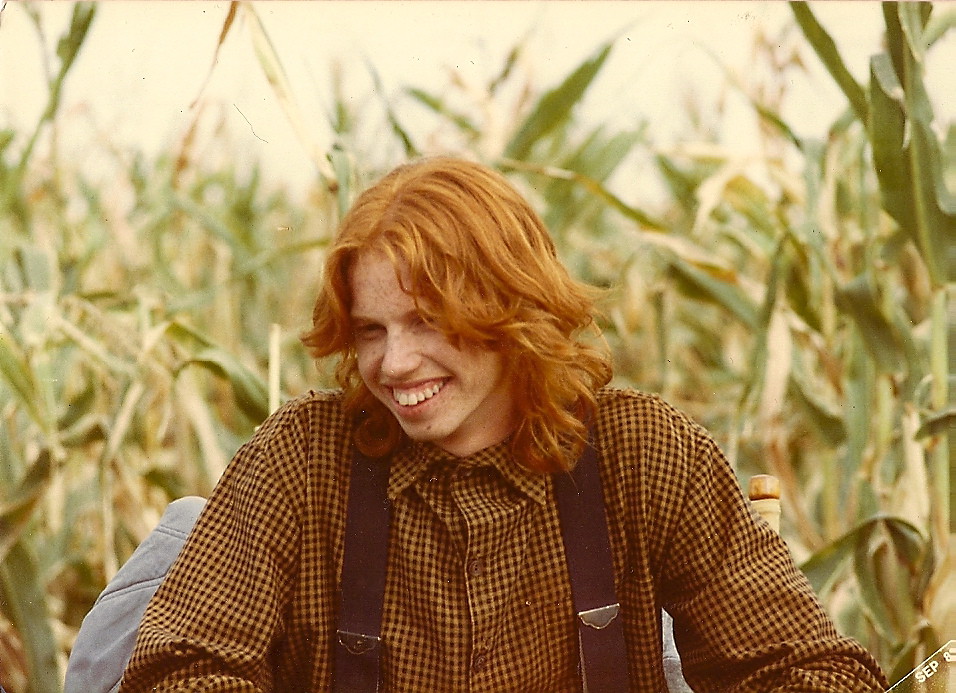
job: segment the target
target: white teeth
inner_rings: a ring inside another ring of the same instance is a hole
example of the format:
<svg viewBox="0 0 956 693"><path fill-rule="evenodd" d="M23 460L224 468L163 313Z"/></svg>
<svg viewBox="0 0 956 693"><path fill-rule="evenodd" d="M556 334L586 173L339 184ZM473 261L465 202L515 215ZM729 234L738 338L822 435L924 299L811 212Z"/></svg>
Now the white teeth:
<svg viewBox="0 0 956 693"><path fill-rule="evenodd" d="M410 406L418 404L436 395L442 387L443 382L438 382L433 385L423 390L416 392L403 392L393 388L393 397L397 403L403 406Z"/></svg>

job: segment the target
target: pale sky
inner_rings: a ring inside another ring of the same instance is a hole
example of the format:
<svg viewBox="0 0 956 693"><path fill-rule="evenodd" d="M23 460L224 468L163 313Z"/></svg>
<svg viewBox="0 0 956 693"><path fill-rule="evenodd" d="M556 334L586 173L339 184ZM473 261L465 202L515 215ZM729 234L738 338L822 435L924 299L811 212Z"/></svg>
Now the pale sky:
<svg viewBox="0 0 956 693"><path fill-rule="evenodd" d="M332 104L329 82L333 60L343 67L349 97L372 108L369 63L379 72L386 95L394 97L404 85L436 90L453 70L465 81L481 85L500 69L509 48L529 36L528 64L541 88L555 84L609 38L618 36L613 53L585 105L588 118L625 127L647 117L656 138L665 143L681 132L685 94L694 93L705 102L718 97L724 80L715 58L742 76L750 70L753 31L776 36L792 15L784 2L529 2L281 2L274 0L254 4L289 76L292 91L315 145L322 150L332 141L326 115ZM104 142L152 154L176 142L195 115L191 108L209 72L228 3L192 0L123 2L101 2L93 27L67 85L61 116L61 150L81 160ZM216 111L237 134L235 156L264 160L278 184L294 185L313 171L301 141L269 87L258 64L248 26L236 24L226 42L201 100L207 110ZM69 2L39 2L47 40L42 44L19 2L10 2L0 17L0 124L30 130L44 106L43 55L51 56L72 8ZM882 21L877 2L820 2L810 4L837 40L858 80L866 79L868 56L879 49ZM793 82L787 114L799 133L821 137L844 103L841 94L813 60L814 76ZM956 65L956 47L951 34L935 52L951 66ZM739 130L743 147L754 117L741 103ZM955 110L951 98L939 115L951 123Z"/></svg>

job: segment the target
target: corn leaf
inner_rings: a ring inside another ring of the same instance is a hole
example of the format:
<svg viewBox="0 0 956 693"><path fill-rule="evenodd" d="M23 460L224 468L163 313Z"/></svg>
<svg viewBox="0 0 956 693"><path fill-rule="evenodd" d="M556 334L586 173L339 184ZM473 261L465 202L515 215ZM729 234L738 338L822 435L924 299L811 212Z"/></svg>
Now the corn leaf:
<svg viewBox="0 0 956 693"><path fill-rule="evenodd" d="M336 191L336 197L339 219L345 216L352 202L353 188L353 165L349 155L338 146L333 146L329 154L329 158L337 181Z"/></svg>
<svg viewBox="0 0 956 693"><path fill-rule="evenodd" d="M519 40L508 53L502 67L498 73L488 84L488 92L491 94L496 94L499 88L507 82L525 49L525 40Z"/></svg>
<svg viewBox="0 0 956 693"><path fill-rule="evenodd" d="M842 573L852 558L857 545L868 542L881 518L870 518L814 553L800 565L800 569L806 576L817 593L825 596L835 583L842 577Z"/></svg>
<svg viewBox="0 0 956 693"><path fill-rule="evenodd" d="M867 445L871 438L871 430L874 423L869 404L872 400L874 387L874 369L862 343L862 337L850 341L847 358L847 376L845 382L845 396L844 417L847 440L841 466L847 475L851 476L861 466Z"/></svg>
<svg viewBox="0 0 956 693"><path fill-rule="evenodd" d="M741 289L732 282L698 268L678 257L672 257L670 264L672 275L681 285L685 294L699 300L704 300L719 305L750 328L757 328L759 323L759 308Z"/></svg>
<svg viewBox="0 0 956 693"><path fill-rule="evenodd" d="M951 29L956 28L956 9L951 5L938 5L933 8L933 12L924 29L924 33L923 37L927 47L932 46Z"/></svg>
<svg viewBox="0 0 956 693"><path fill-rule="evenodd" d="M956 198L947 190L940 163L939 144L929 119L922 118L916 121L913 126L911 167L914 185L917 224L916 231L916 240L936 286L943 286L948 282L956 281L956 254L953 250L956 245Z"/></svg>
<svg viewBox="0 0 956 693"><path fill-rule="evenodd" d="M407 158L415 158L420 156L420 151L407 130L401 123L389 99L377 69L369 62L367 66L374 85L374 92L381 101L386 118L393 134L398 138L402 145L404 153Z"/></svg>
<svg viewBox="0 0 956 693"><path fill-rule="evenodd" d="M888 42L891 51L871 58L869 100L871 109L868 130L885 207L920 250L935 285L940 286L956 277L956 258L948 251L956 234L956 197L948 190L942 166L939 141L933 126L933 111L922 77L926 39L923 34L929 15L926 3L888 3L883 6L888 33L899 38Z"/></svg>
<svg viewBox="0 0 956 693"><path fill-rule="evenodd" d="M243 1L242 6L249 20L248 24L257 58L265 76L296 134L322 178L325 185L330 189L334 189L335 185L334 173L311 133L313 129L306 124L307 120L298 104L284 69L273 44L251 3Z"/></svg>
<svg viewBox="0 0 956 693"><path fill-rule="evenodd" d="M864 90L855 80L847 68L832 38L817 20L806 2L791 2L790 7L804 35L824 65L846 96L856 116L863 122L867 122L867 104Z"/></svg>
<svg viewBox="0 0 956 693"><path fill-rule="evenodd" d="M613 44L608 42L583 63L558 86L543 95L505 148L504 157L521 160L527 158L534 144L568 118L573 107L580 101L608 58Z"/></svg>
<svg viewBox="0 0 956 693"><path fill-rule="evenodd" d="M50 609L43 586L44 582L35 558L22 542L17 542L0 563L0 589L4 610L20 634L26 652L29 670L29 693L47 693L63 690L58 654L59 649L52 625Z"/></svg>
<svg viewBox="0 0 956 693"><path fill-rule="evenodd" d="M844 443L848 435L845 418L840 410L837 410L822 399L818 392L819 386L807 376L806 369L799 359L795 359L795 364L791 374L790 388L788 393L794 406L799 409L814 431L830 447L835 447Z"/></svg>
<svg viewBox="0 0 956 693"><path fill-rule="evenodd" d="M430 110L446 119L467 135L473 137L481 134L480 129L473 119L466 114L454 110L441 98L429 93L423 89L415 87L405 88L406 94Z"/></svg>
<svg viewBox="0 0 956 693"><path fill-rule="evenodd" d="M863 342L874 361L885 371L891 373L899 373L905 371L907 366L903 344L893 324L884 313L880 306L875 289L868 275L862 274L836 290L836 303L842 312L852 319L863 337Z"/></svg>
<svg viewBox="0 0 956 693"><path fill-rule="evenodd" d="M7 553L16 543L33 516L35 509L44 496L52 478L53 472L52 458L48 450L44 450L19 484L0 504L0 563L2 563Z"/></svg>
<svg viewBox="0 0 956 693"><path fill-rule="evenodd" d="M19 401L20 405L26 410L33 421L42 428L46 426L45 417L38 404L41 400L39 389L32 372L28 365L26 357L9 334L0 331L0 373Z"/></svg>
<svg viewBox="0 0 956 693"><path fill-rule="evenodd" d="M215 68L218 63L220 51L234 23L239 5L238 1L233 1L229 3L229 7L221 29L219 35L212 60L208 71L199 91L199 94L191 104L190 109L195 108L202 94L205 90L211 78Z"/></svg>
<svg viewBox="0 0 956 693"><path fill-rule="evenodd" d="M185 362L182 367L192 364L200 366L227 380L232 387L238 407L254 422L261 422L269 415L268 398L268 391L264 381L243 365L231 354L219 348L207 348Z"/></svg>
<svg viewBox="0 0 956 693"><path fill-rule="evenodd" d="M577 185L636 223L645 230L666 231L668 228L664 221L654 217L645 211L629 205L602 183L579 172L565 169L554 166L548 166L522 161L510 159L502 159L497 162L502 169L529 172L560 180L572 181ZM674 239L674 243L680 243L680 239Z"/></svg>
<svg viewBox="0 0 956 693"><path fill-rule="evenodd" d="M909 3L889 3L884 6L884 17L891 15L896 12L903 41L898 42L901 47L920 61L925 51L924 29L932 12L932 4L928 2L911 2Z"/></svg>
<svg viewBox="0 0 956 693"><path fill-rule="evenodd" d="M60 61L58 72L49 85L47 103L38 125L22 152L15 181L17 183L25 170L43 127L53 119L59 107L66 78L74 64L84 42L96 13L96 2L77 2L73 7L69 28L57 43L57 55Z"/></svg>
<svg viewBox="0 0 956 693"><path fill-rule="evenodd" d="M624 132L608 138L599 127L560 162L560 169L577 174L572 177L551 177L543 195L548 204L545 216L546 226L554 233L564 231L576 223L587 224L597 234L600 228L596 217L605 210L609 201L613 205L606 181L640 140L641 132Z"/></svg>
<svg viewBox="0 0 956 693"><path fill-rule="evenodd" d="M840 571L846 568L851 560L856 561L859 568L871 562L888 540L904 558L911 559L914 565L928 550L926 541L919 529L906 520L895 516L880 514L865 520L815 552L799 566L817 592L824 593L838 580ZM871 574L862 569L857 571L857 578L863 582L871 581Z"/></svg>
<svg viewBox="0 0 956 693"><path fill-rule="evenodd" d="M956 431L956 407L950 407L941 412L932 414L926 417L918 429L915 434L918 439L926 439L934 436L947 434Z"/></svg>
<svg viewBox="0 0 956 693"><path fill-rule="evenodd" d="M906 121L903 102L905 95L889 54L884 53L873 57L870 62L870 87L869 91L870 115L868 125L869 137L872 144L876 174L879 180L883 206L906 232L912 234L916 224L916 216L912 199L912 187L904 147Z"/></svg>

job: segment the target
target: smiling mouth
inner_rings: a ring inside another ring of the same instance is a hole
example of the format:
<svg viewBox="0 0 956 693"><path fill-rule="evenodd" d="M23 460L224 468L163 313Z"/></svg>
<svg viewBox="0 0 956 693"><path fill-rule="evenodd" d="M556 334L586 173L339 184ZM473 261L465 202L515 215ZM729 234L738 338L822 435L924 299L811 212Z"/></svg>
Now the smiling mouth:
<svg viewBox="0 0 956 693"><path fill-rule="evenodd" d="M445 383L444 379L426 387L422 387L412 390L408 389L400 390L397 388L392 388L393 401L402 406L409 407L414 406L434 397L441 390Z"/></svg>

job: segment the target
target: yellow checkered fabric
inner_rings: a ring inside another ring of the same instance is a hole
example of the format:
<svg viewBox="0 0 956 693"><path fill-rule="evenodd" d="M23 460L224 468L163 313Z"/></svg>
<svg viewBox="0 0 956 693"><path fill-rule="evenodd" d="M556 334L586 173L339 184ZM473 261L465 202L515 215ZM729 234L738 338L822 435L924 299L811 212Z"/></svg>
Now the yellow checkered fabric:
<svg viewBox="0 0 956 693"><path fill-rule="evenodd" d="M667 691L662 664L660 610L671 612L688 682L701 691L882 691L887 684L875 661L854 641L839 636L777 535L752 513L726 460L708 433L658 398L628 390L605 389L600 392L596 433L617 588L625 624L632 691ZM266 422L229 465L183 551L147 610L120 693L155 691L329 691L350 462L350 430L336 393L323 391L293 400ZM430 444L407 443L396 455L389 481L392 521L382 635L385 689L396 692L482 692L561 693L579 690L576 625L550 476L527 472L513 461L507 441L464 459L453 458Z"/></svg>

